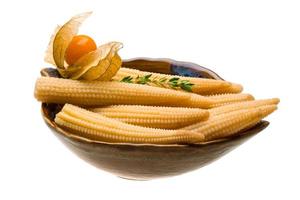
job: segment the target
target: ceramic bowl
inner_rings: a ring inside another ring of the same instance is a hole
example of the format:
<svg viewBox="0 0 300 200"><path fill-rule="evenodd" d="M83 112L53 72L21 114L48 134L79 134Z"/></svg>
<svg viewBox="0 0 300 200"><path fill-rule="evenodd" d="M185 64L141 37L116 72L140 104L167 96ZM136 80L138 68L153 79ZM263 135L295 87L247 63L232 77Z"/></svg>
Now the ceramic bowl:
<svg viewBox="0 0 300 200"><path fill-rule="evenodd" d="M246 141L267 127L269 123L266 121L262 121L254 127L248 130L227 138L221 139L199 144L187 145L180 145L176 144L172 145L136 144L124 143L111 143L95 141L77 136L71 132L67 132L56 125L54 121L55 114L60 111L63 105L55 104L50 104L42 103L42 115L47 125L63 144L82 159L100 169L111 173L123 178L138 180L147 180L157 178L168 177L182 174L202 167L212 162L226 154ZM149 71L170 74L217 79L222 79L217 74L210 70L193 63L187 62L180 62L169 59L161 59L137 58L136 59L124 60L122 66ZM60 77L55 69L47 68L40 72L44 76Z"/></svg>

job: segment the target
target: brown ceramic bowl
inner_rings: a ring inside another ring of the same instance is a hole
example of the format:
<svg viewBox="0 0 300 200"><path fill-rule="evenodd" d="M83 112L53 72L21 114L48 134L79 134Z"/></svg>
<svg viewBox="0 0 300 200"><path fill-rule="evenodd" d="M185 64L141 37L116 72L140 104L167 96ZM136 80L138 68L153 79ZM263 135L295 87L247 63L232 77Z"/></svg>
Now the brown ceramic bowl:
<svg viewBox="0 0 300 200"><path fill-rule="evenodd" d="M205 143L189 145L180 145L176 144L172 145L138 144L122 143L110 143L92 140L76 136L75 134L66 131L57 126L54 121L55 114L60 111L62 105L54 104L50 104L42 103L42 114L45 121L48 126L59 139L72 151L81 158L91 164L98 168L112 173L123 178L139 180L145 180L178 175L204 166L212 162L226 154L268 126L269 122L262 121L250 130L244 131L234 136ZM208 69L202 67L196 64L185 62L180 62L168 59L159 59L140 58L123 61L123 66L133 68L156 72L189 76L193 76L217 79L221 79L217 74ZM48 68L41 71L42 76L59 76L56 70Z"/></svg>

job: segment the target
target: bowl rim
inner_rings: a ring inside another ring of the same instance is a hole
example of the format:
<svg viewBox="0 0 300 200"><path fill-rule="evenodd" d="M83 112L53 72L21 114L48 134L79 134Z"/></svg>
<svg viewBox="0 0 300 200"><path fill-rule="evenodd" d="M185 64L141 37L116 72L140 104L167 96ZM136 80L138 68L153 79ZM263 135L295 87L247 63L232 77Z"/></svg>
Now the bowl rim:
<svg viewBox="0 0 300 200"><path fill-rule="evenodd" d="M200 70L196 68L201 68L206 72L207 72L215 79L224 80L219 74L208 68L193 62L187 61L175 60L175 59L160 57L132 57L134 58L124 59L122 61L123 63L126 62L142 61L153 62L167 62L173 65L175 64L178 65L182 65L189 66L189 68L197 70Z"/></svg>

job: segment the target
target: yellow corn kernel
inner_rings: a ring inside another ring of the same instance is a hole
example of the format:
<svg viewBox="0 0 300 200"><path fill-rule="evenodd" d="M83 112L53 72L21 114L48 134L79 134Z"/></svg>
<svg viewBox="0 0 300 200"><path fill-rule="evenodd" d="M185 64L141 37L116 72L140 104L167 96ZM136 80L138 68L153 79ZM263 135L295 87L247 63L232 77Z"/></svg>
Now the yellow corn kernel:
<svg viewBox="0 0 300 200"><path fill-rule="evenodd" d="M207 79L205 78L187 77L172 75L163 74L150 72L142 71L134 69L124 68L120 68L120 69L117 73L113 78L113 80L117 81L121 81L123 78L128 76L135 77L139 76L139 77L147 75L152 74L151 78L149 79L154 79L158 80L162 78L167 78L168 80L174 77L177 77L183 80L187 80L194 84L192 87L192 92L199 94L204 94L225 93L238 93L242 91L242 87L240 85L221 80ZM163 87L166 85L160 85L154 84L150 82L149 84L153 86L159 87Z"/></svg>
<svg viewBox="0 0 300 200"><path fill-rule="evenodd" d="M116 119L126 123L138 125L146 127L160 128L169 129L174 129L179 128L207 119L210 113L206 110L195 108L170 107L147 106L135 105L111 105L113 106L102 107L90 109L92 111L98 113L107 117Z"/></svg>
<svg viewBox="0 0 300 200"><path fill-rule="evenodd" d="M131 143L139 143L162 144L170 144L193 143L203 141L204 137L201 133L197 133L189 131L147 128L134 125L127 124L114 119L109 118L105 117L98 113L94 113L84 109L68 104L63 107L62 111L57 114L55 120L56 123L63 128L72 132L72 133L82 137L98 141L108 142Z"/></svg>
<svg viewBox="0 0 300 200"><path fill-rule="evenodd" d="M228 113L216 116L211 120L205 122L199 127L192 131L198 132L204 134L206 142L215 139L227 137L233 135L246 128L249 128L258 123L262 119L277 109L277 105L268 105L257 108L244 109L235 111Z"/></svg>

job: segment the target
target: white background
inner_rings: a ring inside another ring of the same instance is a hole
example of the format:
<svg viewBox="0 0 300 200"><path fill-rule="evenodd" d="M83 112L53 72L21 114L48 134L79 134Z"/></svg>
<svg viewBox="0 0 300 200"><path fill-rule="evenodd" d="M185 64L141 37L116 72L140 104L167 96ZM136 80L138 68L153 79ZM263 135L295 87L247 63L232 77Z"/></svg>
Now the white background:
<svg viewBox="0 0 300 200"><path fill-rule="evenodd" d="M300 25L300 7L297 1L268 1L264 0L240 1L173 1L70 1L28 1L1 1L0 6L1 31L0 29L1 88L0 187L0 199L150 199L245 199L300 199L299 191L300 169L299 161L300 153L299 110ZM141 56L156 57L166 57L198 63L214 70L226 79L243 84L246 92L250 92L258 98L281 97L281 102L278 111L268 118L271 123L267 129L226 156L210 165L194 172L171 178L142 182L124 180L90 166L75 156L58 141L45 125L40 115L40 104L33 97L34 82L39 75L39 70L48 65L42 60L50 36L57 24L62 24L72 16L83 11L95 11L83 25L79 32L92 36L99 44L113 40L121 41L125 44L120 53L123 58L129 58Z"/></svg>

